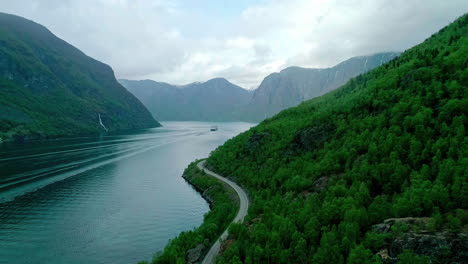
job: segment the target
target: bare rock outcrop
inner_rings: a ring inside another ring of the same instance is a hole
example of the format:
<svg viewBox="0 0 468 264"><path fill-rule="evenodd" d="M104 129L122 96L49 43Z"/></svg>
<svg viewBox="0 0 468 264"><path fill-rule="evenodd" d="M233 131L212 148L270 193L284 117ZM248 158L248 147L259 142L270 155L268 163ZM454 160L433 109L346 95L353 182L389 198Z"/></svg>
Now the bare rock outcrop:
<svg viewBox="0 0 468 264"><path fill-rule="evenodd" d="M198 244L195 248L189 249L186 254L186 256L187 264L196 264L201 263L204 250L206 249L206 246L203 244Z"/></svg>
<svg viewBox="0 0 468 264"><path fill-rule="evenodd" d="M381 258L385 264L396 264L398 261L398 256L405 251L409 251L417 255L429 257L433 263L446 263L457 264L468 263L468 233L463 231L457 232L452 232L447 230L435 231L424 230L431 218L423 217L419 218L413 217L406 218L394 218L386 219L383 223L375 225L371 228L378 233L386 233L390 232L393 225L398 224L405 224L414 227L419 227L421 231L417 231L411 230L397 235L388 240L385 246L376 254Z"/></svg>

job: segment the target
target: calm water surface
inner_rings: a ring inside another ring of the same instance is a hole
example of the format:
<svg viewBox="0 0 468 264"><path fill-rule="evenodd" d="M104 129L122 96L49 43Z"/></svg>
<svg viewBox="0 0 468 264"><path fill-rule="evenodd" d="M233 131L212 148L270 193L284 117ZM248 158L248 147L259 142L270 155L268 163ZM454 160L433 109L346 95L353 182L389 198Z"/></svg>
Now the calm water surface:
<svg viewBox="0 0 468 264"><path fill-rule="evenodd" d="M164 248L167 242L181 231L188 230L200 225L204 215L209 209L208 205L181 177L183 170L193 160L208 156L209 152L227 140L253 125L245 123L218 123L219 130L211 133L208 128L214 123L192 122L165 122L163 127L120 135L62 140L22 145L0 144L0 263L92 264L97 263L135 263L141 260L149 260L154 253Z"/></svg>

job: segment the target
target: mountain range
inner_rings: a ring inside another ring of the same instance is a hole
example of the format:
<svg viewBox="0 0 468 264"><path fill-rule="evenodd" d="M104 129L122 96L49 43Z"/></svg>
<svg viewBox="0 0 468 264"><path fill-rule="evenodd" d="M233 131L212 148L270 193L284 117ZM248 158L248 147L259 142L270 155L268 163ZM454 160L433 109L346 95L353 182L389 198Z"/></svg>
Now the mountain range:
<svg viewBox="0 0 468 264"><path fill-rule="evenodd" d="M0 138L17 140L50 137L60 137L130 129L135 129L155 127L160 125L140 101L117 82L111 67L88 56L79 50L56 36L43 26L29 20L9 14L0 13Z"/></svg>
<svg viewBox="0 0 468 264"><path fill-rule="evenodd" d="M215 241L220 241L222 252L216 259L217 263L345 263L349 264L450 263L466 263L468 248L468 169L466 128L468 124L468 13L419 44L401 54L393 52L352 58L331 68L315 69L291 67L267 76L255 91L250 92L221 78L180 86L146 80L142 81L119 80L125 87L118 83L110 66L93 59L57 37L44 27L21 17L0 13L0 140L62 137L111 131L156 127L160 125L149 112L163 120L248 121L262 122L222 144L203 162L209 170L236 181L249 195L249 208L243 222L234 221L234 213L239 200L229 190L221 197L222 184L192 164L184 174L184 178L198 181L204 187L203 196L210 200L210 212L206 214L203 224L172 239L164 250L154 255L152 263L185 263L195 255L197 263ZM227 238L219 239L227 227Z"/></svg>
<svg viewBox="0 0 468 264"><path fill-rule="evenodd" d="M243 121L258 122L290 107L295 106L306 100L316 97L339 87L355 76L364 73L397 57L401 53L395 52L386 52L366 56L354 57L330 68L311 68L289 67L278 73L272 73L265 78L257 89L249 91L237 86L222 78L213 79L203 83L194 83L187 85L179 86L148 80L139 81L125 80L119 80L121 84L141 100L154 116L160 120L185 120L208 121Z"/></svg>
<svg viewBox="0 0 468 264"><path fill-rule="evenodd" d="M324 69L311 69L296 67L290 67L266 77L255 91L249 91L231 83L223 78L215 78L202 83L193 83L181 86L147 80L140 81L124 80L116 81L113 70L109 66L90 57L71 45L57 37L46 28L34 22L17 16L0 13L0 114L0 139L28 139L50 137L61 137L102 132L153 127L160 125L152 116L160 120L235 121L247 121L258 122L287 108L336 88L352 78L396 57L398 53L384 53L352 58L333 67Z"/></svg>
<svg viewBox="0 0 468 264"><path fill-rule="evenodd" d="M306 100L322 95L339 87L346 83L350 79L375 68L397 57L401 53L395 52L386 52L365 56L354 57L340 63L334 67L326 68L311 68L289 67L277 73L273 73L264 78L259 87L255 90L251 99L244 111L246 117L253 121L259 121L272 116L283 110L297 105Z"/></svg>
<svg viewBox="0 0 468 264"><path fill-rule="evenodd" d="M149 80L136 81L128 80L119 80L119 82L138 98L151 112L158 120L187 121L193 120L202 121L218 121L235 120L235 115L238 110L244 108L249 101L252 93L232 83L223 78L216 78L202 83L193 83L182 86L171 85L167 83L157 82Z"/></svg>

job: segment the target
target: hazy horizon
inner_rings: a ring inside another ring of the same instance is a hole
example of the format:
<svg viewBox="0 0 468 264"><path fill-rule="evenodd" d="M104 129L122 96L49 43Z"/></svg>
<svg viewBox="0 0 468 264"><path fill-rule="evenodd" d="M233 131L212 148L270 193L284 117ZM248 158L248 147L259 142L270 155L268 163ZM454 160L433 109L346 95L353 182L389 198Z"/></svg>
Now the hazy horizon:
<svg viewBox="0 0 468 264"><path fill-rule="evenodd" d="M118 80L139 81L151 81L159 83L163 83L181 88L189 86L195 84L202 84L214 79L225 79L232 84L249 91L253 91L255 90L260 86L261 82L256 85L257 86L248 87L244 87L233 82L226 78L222 76L216 76L209 79L200 81L194 81L189 83L181 84L175 84L173 83L156 80L145 78L147 79L133 79L121 78L117 78ZM343 62L353 58L370 56L383 53L402 53L402 51L384 51L380 52L360 55L348 58L343 61L339 62L336 64L330 66L318 68L303 67L299 66L291 65L274 72L271 72L266 75L262 78L262 80L269 75L274 73L278 73L288 68L295 67L297 67L307 69L321 69L332 68Z"/></svg>

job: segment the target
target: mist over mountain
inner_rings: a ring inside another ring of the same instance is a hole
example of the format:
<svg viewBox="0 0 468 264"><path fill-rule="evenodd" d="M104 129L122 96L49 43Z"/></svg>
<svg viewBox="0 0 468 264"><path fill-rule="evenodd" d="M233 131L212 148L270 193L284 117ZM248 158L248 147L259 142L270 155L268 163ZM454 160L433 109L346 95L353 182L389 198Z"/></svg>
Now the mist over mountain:
<svg viewBox="0 0 468 264"><path fill-rule="evenodd" d="M142 101L142 102L158 120L162 120L185 121L189 120L202 121L235 121L240 119L236 116L236 112L246 106L251 96L251 92L231 83L223 78L215 78L202 83L193 83L182 86L178 86L165 83L148 80L137 81L127 80L119 80L121 84Z"/></svg>
<svg viewBox="0 0 468 264"><path fill-rule="evenodd" d="M79 50L51 33L48 29L32 21L11 14L0 13L0 138L7 139L18 139L67 136L117 130L155 127L160 125L151 115L141 102L118 83L115 78L113 70L107 65L89 57Z"/></svg>

